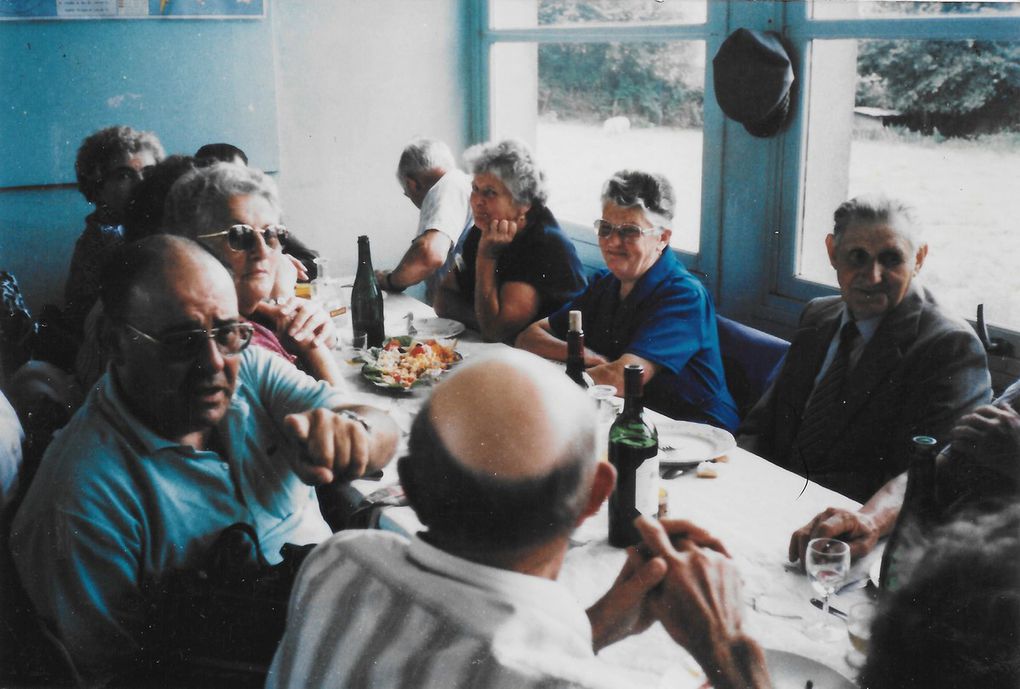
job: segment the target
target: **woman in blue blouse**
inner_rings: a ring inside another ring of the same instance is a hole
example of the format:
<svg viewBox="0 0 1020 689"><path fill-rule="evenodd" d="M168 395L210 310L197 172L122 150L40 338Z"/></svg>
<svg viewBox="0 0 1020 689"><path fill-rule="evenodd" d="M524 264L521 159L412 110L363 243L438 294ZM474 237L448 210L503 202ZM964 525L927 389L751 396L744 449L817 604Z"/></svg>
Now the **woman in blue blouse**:
<svg viewBox="0 0 1020 689"><path fill-rule="evenodd" d="M616 173L602 188L603 214L595 223L600 249L608 269L595 277L585 292L546 318L533 324L516 339L517 346L551 359L566 360L565 340L569 310L581 310L585 334L587 371L596 383L613 385L623 391L623 367L634 362L644 367L646 405L671 417L707 423L733 431L739 422L736 406L725 384L713 303L703 285L687 271L669 248L675 199L670 183L660 175L627 170Z"/></svg>

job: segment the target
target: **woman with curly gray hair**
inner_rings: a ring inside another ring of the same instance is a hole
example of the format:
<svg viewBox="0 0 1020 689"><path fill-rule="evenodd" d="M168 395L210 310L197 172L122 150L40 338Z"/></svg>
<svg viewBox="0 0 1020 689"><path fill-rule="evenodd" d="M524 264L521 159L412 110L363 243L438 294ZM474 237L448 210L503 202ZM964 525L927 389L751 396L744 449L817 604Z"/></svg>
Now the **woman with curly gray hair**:
<svg viewBox="0 0 1020 689"><path fill-rule="evenodd" d="M112 126L94 133L84 139L78 151L75 166L78 188L87 201L95 205L96 210L86 217L86 226L76 243L65 288L65 323L75 333L80 335L86 316L98 297L98 269L106 252L123 241L123 220L127 202L133 190L142 179L146 171L164 158L164 149L153 132L138 131L126 126Z"/></svg>
<svg viewBox="0 0 1020 689"><path fill-rule="evenodd" d="M168 232L188 237L201 243L229 269L235 283L239 312L255 326L253 345L265 348L293 363L300 363L309 374L336 386L344 386L342 374L331 350L335 337L335 327L328 314L315 303L289 295L272 299L280 270L290 265L288 257L282 253L281 241L289 232L281 223L282 214L275 182L260 170L228 163L217 163L209 167L192 170L175 182L166 200L164 223ZM289 283L293 287L293 271Z"/></svg>
<svg viewBox="0 0 1020 689"><path fill-rule="evenodd" d="M485 339L492 341L509 341L528 324L551 313L583 289L586 282L583 270L574 248L545 204L547 195L544 176L527 145L515 139L476 145L465 152L465 159L473 176L471 203L475 225L469 232L452 270L444 279L435 298L434 308L439 315L460 320L479 330Z"/></svg>
<svg viewBox="0 0 1020 689"><path fill-rule="evenodd" d="M524 330L515 345L548 358L565 360L569 310L581 310L588 348L585 355L589 375L596 383L613 385L622 394L624 366L631 363L643 365L646 405L673 418L707 423L733 431L739 423L736 405L726 386L713 303L706 289L679 261L669 247L676 200L671 184L661 175L625 169L612 176L602 188L603 217L593 222L599 246L608 269L594 277L587 290L554 313Z"/></svg>

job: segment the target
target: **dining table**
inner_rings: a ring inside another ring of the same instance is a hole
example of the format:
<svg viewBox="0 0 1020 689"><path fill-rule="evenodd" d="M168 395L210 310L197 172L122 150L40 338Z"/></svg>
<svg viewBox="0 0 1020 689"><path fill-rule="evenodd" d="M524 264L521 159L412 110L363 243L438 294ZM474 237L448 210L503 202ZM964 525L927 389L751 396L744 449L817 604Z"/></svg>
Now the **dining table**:
<svg viewBox="0 0 1020 689"><path fill-rule="evenodd" d="M844 622L834 616L831 621L843 631L836 640L826 640L816 632L825 615L810 602L817 597L800 564L787 561L791 534L828 506L856 510L861 504L731 444L713 466L715 478L702 478L692 469L662 480L669 518L687 519L708 530L726 546L742 578L743 629L766 649L766 656L776 689L850 687L856 671L845 660L850 646ZM672 640L661 625L657 625L602 650L598 655L606 662L625 667L639 686L682 689L706 686L704 676L690 655ZM627 557L625 551L607 544L607 506L575 530L558 580L585 606L592 604L610 587ZM352 350L341 347L337 350L353 401L372 405L388 411L402 430L402 451L413 419L430 392L428 385L403 392L377 387L361 375L362 364ZM881 553L880 548L852 566L843 591L832 597L832 606L842 611L876 596L871 574ZM408 314L413 314L412 323L432 325L436 315L429 306L405 294L387 294L385 304L387 336L407 334ZM423 528L409 506L392 506L380 511L377 526L410 536ZM509 345L484 342L478 334L469 329L456 336L455 348L466 361L482 357ZM356 492L367 496L397 482L394 461L379 480L361 480L351 483ZM665 428L674 421L648 410L649 419Z"/></svg>

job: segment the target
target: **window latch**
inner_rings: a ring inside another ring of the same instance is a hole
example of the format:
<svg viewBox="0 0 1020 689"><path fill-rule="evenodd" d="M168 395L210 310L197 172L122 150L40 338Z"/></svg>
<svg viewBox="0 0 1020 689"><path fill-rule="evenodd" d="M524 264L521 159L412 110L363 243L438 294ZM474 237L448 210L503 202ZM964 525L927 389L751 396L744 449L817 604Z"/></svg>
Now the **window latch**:
<svg viewBox="0 0 1020 689"><path fill-rule="evenodd" d="M977 321L975 327L978 336L988 355L993 355L1005 357L1012 357L1014 349L1012 344L1003 338L997 337L993 338L989 336L984 316L984 303L977 305Z"/></svg>

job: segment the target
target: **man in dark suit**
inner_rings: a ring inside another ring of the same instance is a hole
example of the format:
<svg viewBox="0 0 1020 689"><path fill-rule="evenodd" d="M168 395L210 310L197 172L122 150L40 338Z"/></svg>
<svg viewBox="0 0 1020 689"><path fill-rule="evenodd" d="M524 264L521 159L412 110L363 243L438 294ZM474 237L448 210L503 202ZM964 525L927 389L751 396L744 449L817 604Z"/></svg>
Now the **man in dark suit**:
<svg viewBox="0 0 1020 689"><path fill-rule="evenodd" d="M990 382L984 350L968 323L943 311L929 291L913 282L927 255L928 246L920 240L913 212L907 205L884 197L859 197L843 203L834 213L834 231L826 237L826 247L840 287L840 296L815 299L807 305L779 375L740 428L740 446L861 502L905 469L910 437L923 434L946 440L950 428L962 414L990 400Z"/></svg>

